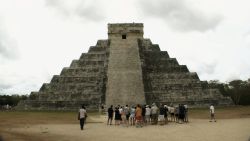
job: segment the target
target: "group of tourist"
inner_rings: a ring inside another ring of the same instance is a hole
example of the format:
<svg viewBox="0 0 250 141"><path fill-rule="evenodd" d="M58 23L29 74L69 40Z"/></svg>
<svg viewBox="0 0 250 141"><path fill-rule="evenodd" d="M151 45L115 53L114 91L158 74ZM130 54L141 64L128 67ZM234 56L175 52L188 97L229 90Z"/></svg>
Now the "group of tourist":
<svg viewBox="0 0 250 141"><path fill-rule="evenodd" d="M170 121L176 122L179 123L183 123L188 122L188 109L187 105L180 104L177 106L170 106L161 104L159 108L154 102L151 106L149 105L145 105L141 106L139 103L137 106L133 106L129 107L128 105L124 106L119 105L114 108L112 104L108 109L107 114L108 112L108 118L107 125L112 125L113 117L115 121L114 124L117 125L131 126L135 125L137 127L142 127L143 125L147 125L151 124L155 125L158 124L162 125L166 124Z"/></svg>
<svg viewBox="0 0 250 141"><path fill-rule="evenodd" d="M151 124L154 125L160 124L161 125L168 124L168 122L185 123L189 122L188 121L188 106L183 104L179 104L178 106L171 106L160 104L159 108L154 102L152 105L145 105L141 106L139 103L137 106L121 106L119 105L114 108L112 104L107 111L108 116L107 125L112 125L113 119L115 120L114 123L116 125L122 125L127 127L130 126L142 127L142 126ZM80 120L80 129L83 130L85 121L86 121L87 115L86 109L84 105L83 104L78 113L78 120ZM210 122L212 122L212 119L215 123L216 122L215 117L215 110L213 105L211 104L209 108L210 110Z"/></svg>
<svg viewBox="0 0 250 141"><path fill-rule="evenodd" d="M12 106L11 106L8 104L4 105L0 105L0 110L8 110L6 111L11 110L12 110Z"/></svg>

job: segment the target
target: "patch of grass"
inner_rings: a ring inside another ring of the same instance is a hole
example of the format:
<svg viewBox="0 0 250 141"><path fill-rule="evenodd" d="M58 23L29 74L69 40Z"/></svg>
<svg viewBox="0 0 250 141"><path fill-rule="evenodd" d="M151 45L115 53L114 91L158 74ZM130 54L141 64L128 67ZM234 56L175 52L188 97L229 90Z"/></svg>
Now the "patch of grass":
<svg viewBox="0 0 250 141"><path fill-rule="evenodd" d="M78 118L78 113L76 112L71 112L53 111L1 111L0 114L0 126L17 125L21 125L40 124L78 124L79 120L78 122L77 116ZM97 113L88 113L88 118L87 122L95 122L90 118L93 117L97 117L100 115Z"/></svg>
<svg viewBox="0 0 250 141"><path fill-rule="evenodd" d="M249 118L250 116L250 106L231 106L229 107L215 107L215 115L217 119L223 119L240 118ZM210 114L209 107L207 108L195 108L189 109L189 117L192 118L202 119L206 119L210 118Z"/></svg>

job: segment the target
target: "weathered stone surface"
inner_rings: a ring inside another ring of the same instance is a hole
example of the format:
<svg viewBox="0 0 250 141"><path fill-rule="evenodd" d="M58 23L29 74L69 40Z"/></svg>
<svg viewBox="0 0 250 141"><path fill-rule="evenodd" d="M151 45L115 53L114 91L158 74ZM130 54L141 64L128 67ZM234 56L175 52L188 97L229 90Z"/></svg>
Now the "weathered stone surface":
<svg viewBox="0 0 250 141"><path fill-rule="evenodd" d="M140 104L162 103L167 104L174 104L185 103L195 107L202 107L207 106L212 103L219 105L228 105L232 104L232 99L222 96L218 89L210 87L206 81L200 81L197 73L189 71L186 65L180 65L176 59L170 57L167 51L161 51L159 45L151 43L150 39L143 38L143 24L139 23L125 24L108 24L108 40L98 40L96 45L90 47L88 53L82 53L78 60L73 60L69 67L64 67L59 75L54 75L49 83L44 83L38 92L32 92L29 100L21 101L17 108L22 109L70 110L75 110L82 104L88 105L88 109L97 109L101 104L112 105L123 105L127 104L131 105Z"/></svg>
<svg viewBox="0 0 250 141"><path fill-rule="evenodd" d="M175 58L170 58L166 51L160 51L158 45L153 45L149 39L138 39L138 42L140 50L140 57L143 65L142 66L143 73L144 89L147 103L154 103L175 104L185 103L190 105L192 107L202 107L210 105L212 103L218 105L228 105L232 104L232 100L230 98L222 96L218 89L214 88L210 88L206 81L200 81L197 73L193 72L189 72L189 71L186 65L180 65Z"/></svg>
<svg viewBox="0 0 250 141"><path fill-rule="evenodd" d="M141 24L134 24L133 26L129 25L122 25L118 24L116 25L109 25L108 29L110 44L110 52L108 68L108 75L107 73L108 79L107 85L106 100L106 105L124 105L129 104L129 105L138 103L141 104L145 104L145 100L144 89L142 78L142 71L139 53L138 40L143 38L143 29L142 31L143 25ZM126 36L126 39L122 39L122 35Z"/></svg>

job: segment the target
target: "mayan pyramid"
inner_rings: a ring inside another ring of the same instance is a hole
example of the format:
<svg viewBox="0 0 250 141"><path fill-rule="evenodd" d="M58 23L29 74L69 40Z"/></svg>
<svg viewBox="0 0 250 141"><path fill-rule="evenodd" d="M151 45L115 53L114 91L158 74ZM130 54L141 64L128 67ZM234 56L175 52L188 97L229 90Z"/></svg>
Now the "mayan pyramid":
<svg viewBox="0 0 250 141"><path fill-rule="evenodd" d="M227 97L223 97L218 89L210 87L206 81L200 81L197 73L189 71L186 65L180 65L175 58L170 58L167 51L161 51L158 44L154 44L148 39L143 38L143 23L123 23L121 24L108 24L108 39L104 40L98 40L96 45L90 47L88 53L83 53L78 60L73 60L70 66L62 69L60 75L54 75L49 83L44 83L38 92L31 92L31 96L29 100L21 101L18 106L27 109L41 109L64 110L77 109L81 104L85 104L90 109L97 109L102 105L127 105L160 103L167 104L176 104L183 103L188 104L193 107L202 107L210 105L212 103L216 105L228 105L232 103L231 99Z"/></svg>

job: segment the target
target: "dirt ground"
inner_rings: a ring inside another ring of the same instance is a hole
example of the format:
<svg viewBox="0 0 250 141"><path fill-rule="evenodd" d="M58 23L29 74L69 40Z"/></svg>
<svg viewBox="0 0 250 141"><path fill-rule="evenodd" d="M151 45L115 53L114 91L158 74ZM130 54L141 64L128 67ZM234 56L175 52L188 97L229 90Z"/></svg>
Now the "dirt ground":
<svg viewBox="0 0 250 141"><path fill-rule="evenodd" d="M164 140L177 141L219 141L223 140L228 141L248 141L250 137L250 107L230 107L226 108L219 108L216 110L217 122L209 122L208 117L208 109L196 109L190 110L190 123L180 124L172 122L166 125L149 125L141 128L110 125L106 125L106 116L95 113L89 114L88 121L83 131L81 131L78 122L76 113L72 112L5 112L0 112L0 134L4 141L83 141L133 141L138 140L149 141L160 141Z"/></svg>

